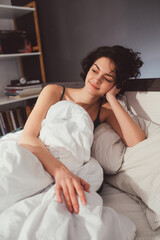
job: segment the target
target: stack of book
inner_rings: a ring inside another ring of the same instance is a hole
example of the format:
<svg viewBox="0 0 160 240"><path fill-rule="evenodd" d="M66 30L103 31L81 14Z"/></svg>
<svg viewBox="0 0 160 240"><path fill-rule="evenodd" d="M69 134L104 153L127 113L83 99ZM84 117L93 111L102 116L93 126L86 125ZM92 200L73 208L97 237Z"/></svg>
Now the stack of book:
<svg viewBox="0 0 160 240"><path fill-rule="evenodd" d="M4 90L4 94L10 98L21 98L29 96L37 95L41 92L42 88L42 84L40 83L38 83L38 79L36 83L36 81L29 81L25 84L11 84L6 86Z"/></svg>
<svg viewBox="0 0 160 240"><path fill-rule="evenodd" d="M5 111L1 111L0 114L0 136L2 136L12 131L14 131L21 127L23 127L29 115L32 110L34 105L30 106L28 105L24 107L19 107L12 109L7 110Z"/></svg>

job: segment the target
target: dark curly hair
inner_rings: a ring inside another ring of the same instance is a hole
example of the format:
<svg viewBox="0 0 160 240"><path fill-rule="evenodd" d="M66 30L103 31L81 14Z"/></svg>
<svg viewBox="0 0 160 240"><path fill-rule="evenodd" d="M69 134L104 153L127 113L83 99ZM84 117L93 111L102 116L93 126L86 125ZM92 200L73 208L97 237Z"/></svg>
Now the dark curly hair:
<svg viewBox="0 0 160 240"><path fill-rule="evenodd" d="M139 68L144 64L139 56L140 54L139 52L135 52L131 49L123 47L124 46L115 45L113 46L106 46L100 47L91 52L81 61L82 71L80 75L84 81L90 68L94 63L96 60L102 57L106 57L109 58L114 62L115 66L116 80L116 84L117 88L123 89L124 88L126 83L129 79L130 78L136 78L140 76L140 73Z"/></svg>

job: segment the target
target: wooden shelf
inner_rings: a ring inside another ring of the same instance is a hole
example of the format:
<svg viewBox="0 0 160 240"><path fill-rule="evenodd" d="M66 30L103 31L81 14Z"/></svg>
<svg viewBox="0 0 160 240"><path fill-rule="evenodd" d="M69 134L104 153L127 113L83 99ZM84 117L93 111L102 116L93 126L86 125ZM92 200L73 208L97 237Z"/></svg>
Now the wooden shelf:
<svg viewBox="0 0 160 240"><path fill-rule="evenodd" d="M39 94L35 94L37 95L34 95L26 97L19 98L15 99L11 99L6 96L2 97L0 97L0 106L7 104L14 103L14 102L18 102L30 99L35 98L36 98L40 95Z"/></svg>
<svg viewBox="0 0 160 240"><path fill-rule="evenodd" d="M14 19L20 17L24 15L32 12L35 11L35 8L27 7L23 7L8 5L4 5L0 4L0 18L3 19Z"/></svg>
<svg viewBox="0 0 160 240"><path fill-rule="evenodd" d="M22 57L26 57L38 55L41 55L41 52L33 52L31 53L22 53L8 54L0 54L0 59L9 58Z"/></svg>

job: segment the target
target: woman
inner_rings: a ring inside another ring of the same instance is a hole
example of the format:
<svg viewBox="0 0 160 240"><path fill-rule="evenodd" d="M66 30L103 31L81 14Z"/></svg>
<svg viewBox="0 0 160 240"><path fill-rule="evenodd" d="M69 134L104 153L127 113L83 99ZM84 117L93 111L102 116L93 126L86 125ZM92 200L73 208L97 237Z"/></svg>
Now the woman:
<svg viewBox="0 0 160 240"><path fill-rule="evenodd" d="M56 184L56 192L57 200L62 203L62 193L69 211L77 213L79 212L79 208L77 194L84 206L86 202L84 191L89 191L89 184L71 172L49 152L42 142L38 139L41 127L41 123L51 106L60 100L70 100L82 106L87 111L94 123L95 127L102 122L106 122L110 124L114 130L118 133L126 145L130 147L135 145L145 139L145 134L141 129L130 117L116 99L116 95L124 86L127 80L132 77L137 77L139 74L139 69L143 64L138 53L121 46L115 46L111 47L101 47L90 53L82 62L82 66L83 70L81 76L85 81L85 87L78 89L66 88L56 85L49 85L44 88L41 93L34 108L31 113L25 125L22 136L20 140L20 145L29 150L38 158L43 165L45 169L50 175L54 177Z"/></svg>

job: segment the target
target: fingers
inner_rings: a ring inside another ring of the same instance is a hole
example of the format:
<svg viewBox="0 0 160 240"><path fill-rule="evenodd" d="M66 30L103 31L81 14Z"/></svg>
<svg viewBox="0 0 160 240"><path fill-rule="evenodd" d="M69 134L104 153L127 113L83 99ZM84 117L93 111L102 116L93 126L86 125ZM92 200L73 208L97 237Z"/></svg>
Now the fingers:
<svg viewBox="0 0 160 240"><path fill-rule="evenodd" d="M68 183L68 189L70 197L71 202L73 207L74 212L77 214L79 213L79 207L77 194L79 196L80 200L83 205L86 205L87 201L86 203L86 199L83 188L81 186L81 182L79 178L79 181L78 181L74 179L72 182L71 181L69 185Z"/></svg>
<svg viewBox="0 0 160 240"><path fill-rule="evenodd" d="M63 189L63 194L65 202L67 207L70 212L73 212L73 209L69 194L69 192L66 186L64 186ZM62 190L60 186L59 185L58 187L56 183L56 196L59 203L62 203L62 197L61 193L62 195Z"/></svg>
<svg viewBox="0 0 160 240"><path fill-rule="evenodd" d="M106 94L106 98L109 103L110 101L110 100L118 94L121 89L119 89L115 86L113 86Z"/></svg>
<svg viewBox="0 0 160 240"><path fill-rule="evenodd" d="M86 205L87 202L86 199L84 192L84 190L88 192L89 192L90 185L82 179L76 176L72 179L69 179L63 183L64 184L58 185L56 183L56 194L58 202L62 203L62 195L60 194L63 194L66 205L69 211L72 212L74 211L74 213L78 214L79 212L78 195L80 199L80 200L83 205Z"/></svg>
<svg viewBox="0 0 160 240"><path fill-rule="evenodd" d="M89 192L90 186L87 182L80 178L81 184L86 192Z"/></svg>
<svg viewBox="0 0 160 240"><path fill-rule="evenodd" d="M115 95L122 89L118 89L115 84L108 92L109 94L109 92Z"/></svg>
<svg viewBox="0 0 160 240"><path fill-rule="evenodd" d="M70 195L67 187L66 186L63 190L63 193L65 201L67 207L70 212L73 212L73 206L72 208L73 204L71 201Z"/></svg>
<svg viewBox="0 0 160 240"><path fill-rule="evenodd" d="M120 92L121 89L116 87L117 86L114 86L114 90L116 94Z"/></svg>
<svg viewBox="0 0 160 240"><path fill-rule="evenodd" d="M82 204L85 205L86 205L87 202L86 199L85 195L84 190L81 185L76 183L75 185L76 191L79 197Z"/></svg>
<svg viewBox="0 0 160 240"><path fill-rule="evenodd" d="M59 203L62 203L61 188L57 183L56 186L56 196Z"/></svg>
<svg viewBox="0 0 160 240"><path fill-rule="evenodd" d="M73 185L69 185L69 192L72 204L74 212L77 214L79 213L79 208L78 199L76 194L75 189Z"/></svg>

